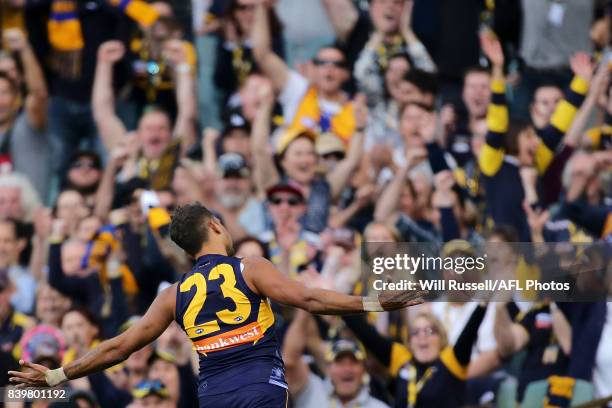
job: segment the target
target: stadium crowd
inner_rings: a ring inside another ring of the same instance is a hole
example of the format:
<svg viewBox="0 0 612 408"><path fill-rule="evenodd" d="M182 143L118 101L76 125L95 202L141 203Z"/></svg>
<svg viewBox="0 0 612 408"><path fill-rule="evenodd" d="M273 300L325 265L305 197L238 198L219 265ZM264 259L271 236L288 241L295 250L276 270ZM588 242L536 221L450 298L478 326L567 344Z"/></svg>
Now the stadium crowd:
<svg viewBox="0 0 612 408"><path fill-rule="evenodd" d="M90 348L126 329L145 311L157 294L191 268L193 260L172 243L167 230L175 207L198 201L216 213L233 236L237 256L266 256L284 273L306 284L359 294L368 292L359 267L362 244L387 242L436 243L446 256L473 255L486 242L612 243L612 2L603 0L173 0L1 0L2 49L0 53L0 387L8 384L7 372L23 359L56 368L85 354ZM594 407L612 402L612 302L561 303L537 298L481 304L471 301L430 302L402 311L331 319L274 305L293 408L514 406L559 406L601 399ZM188 338L175 323L159 339L103 373L70 382L72 407L197 407L197 357ZM612 280L609 270L588 284L608 288ZM510 256L498 265L514 274L521 268ZM31 407L55 406L55 402L35 401Z"/></svg>

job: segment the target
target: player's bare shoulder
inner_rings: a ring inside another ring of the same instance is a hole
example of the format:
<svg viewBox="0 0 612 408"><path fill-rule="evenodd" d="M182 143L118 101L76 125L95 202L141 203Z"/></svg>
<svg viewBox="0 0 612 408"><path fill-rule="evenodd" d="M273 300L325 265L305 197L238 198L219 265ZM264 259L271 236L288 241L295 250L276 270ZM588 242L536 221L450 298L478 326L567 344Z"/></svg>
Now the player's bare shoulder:
<svg viewBox="0 0 612 408"><path fill-rule="evenodd" d="M268 275L276 269L270 261L265 258L257 256L250 256L248 257L241 258L242 269L241 273L246 283L254 293L261 294L257 287L257 281L261 279L265 279L267 275Z"/></svg>

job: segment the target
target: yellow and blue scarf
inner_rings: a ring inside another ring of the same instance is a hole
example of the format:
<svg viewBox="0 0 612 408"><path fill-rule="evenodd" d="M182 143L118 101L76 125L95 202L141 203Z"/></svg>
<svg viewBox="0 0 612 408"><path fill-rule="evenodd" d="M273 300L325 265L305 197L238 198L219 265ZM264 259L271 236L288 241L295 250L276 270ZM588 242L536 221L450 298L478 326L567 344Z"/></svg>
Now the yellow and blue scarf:
<svg viewBox="0 0 612 408"><path fill-rule="evenodd" d="M75 79L81 75L82 51L84 47L81 25L77 11L77 0L52 0L51 9L47 27L49 39L52 49L51 65L52 69L63 77ZM107 0L112 6L116 7L144 27L149 27L158 19L158 13L152 6L141 0Z"/></svg>

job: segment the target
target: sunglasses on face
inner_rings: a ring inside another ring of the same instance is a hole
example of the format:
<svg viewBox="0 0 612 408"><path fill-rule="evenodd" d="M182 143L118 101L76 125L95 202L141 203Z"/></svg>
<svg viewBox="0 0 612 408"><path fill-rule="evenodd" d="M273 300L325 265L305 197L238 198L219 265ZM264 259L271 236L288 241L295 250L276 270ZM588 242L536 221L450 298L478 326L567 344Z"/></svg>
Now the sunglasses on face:
<svg viewBox="0 0 612 408"><path fill-rule="evenodd" d="M242 4L238 3L235 7L236 11L251 11L255 9L255 5L253 4Z"/></svg>
<svg viewBox="0 0 612 408"><path fill-rule="evenodd" d="M137 385L135 390L133 391L133 395L137 398L141 398L148 395L152 394L156 394L160 396L164 397L168 395L168 393L164 385L158 380L146 380Z"/></svg>
<svg viewBox="0 0 612 408"><path fill-rule="evenodd" d="M283 203L285 203L292 207L295 206L299 205L303 203L302 200L296 197L285 198L279 197L270 197L269 202L273 205L279 205Z"/></svg>
<svg viewBox="0 0 612 408"><path fill-rule="evenodd" d="M316 58L313 61L314 65L317 66L331 65L337 68L344 68L346 63L342 60L328 60Z"/></svg>
<svg viewBox="0 0 612 408"><path fill-rule="evenodd" d="M438 334L438 330L433 327L425 327L421 328L418 328L410 330L410 336L417 336L422 333L423 334L427 337L433 336Z"/></svg>
<svg viewBox="0 0 612 408"><path fill-rule="evenodd" d="M78 161L74 163L71 166L72 169L96 169L96 166L91 162L80 162Z"/></svg>

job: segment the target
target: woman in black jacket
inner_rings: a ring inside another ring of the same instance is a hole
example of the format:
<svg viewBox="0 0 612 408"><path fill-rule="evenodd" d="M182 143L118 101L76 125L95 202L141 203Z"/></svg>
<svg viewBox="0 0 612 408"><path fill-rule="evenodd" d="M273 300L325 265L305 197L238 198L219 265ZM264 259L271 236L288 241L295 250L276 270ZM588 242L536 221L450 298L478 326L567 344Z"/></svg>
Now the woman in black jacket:
<svg viewBox="0 0 612 408"><path fill-rule="evenodd" d="M464 401L465 383L473 345L477 338L477 333L486 311L486 305L479 305L474 311L454 346L449 346L446 333L441 323L430 313L420 312L411 319L408 344L394 342L380 335L377 330L366 322L363 316L349 316L343 317L348 326L363 343L370 353L388 368L390 375L396 380L395 407L400 408L443 407L450 408L462 406Z"/></svg>

